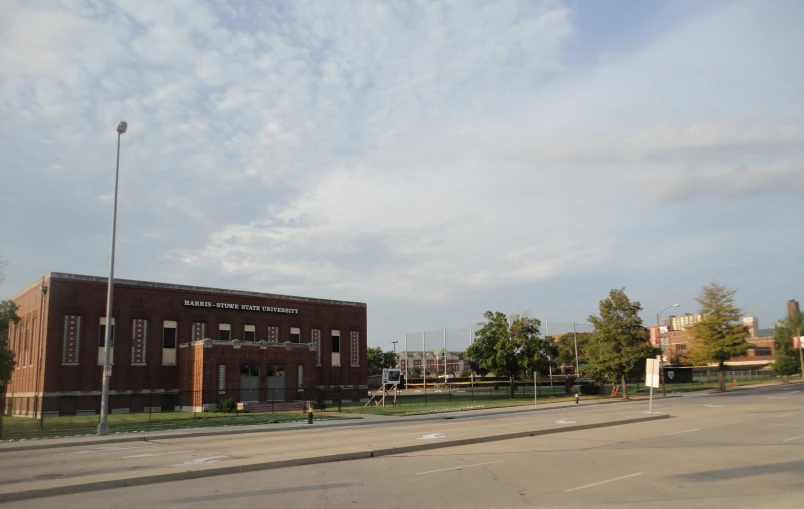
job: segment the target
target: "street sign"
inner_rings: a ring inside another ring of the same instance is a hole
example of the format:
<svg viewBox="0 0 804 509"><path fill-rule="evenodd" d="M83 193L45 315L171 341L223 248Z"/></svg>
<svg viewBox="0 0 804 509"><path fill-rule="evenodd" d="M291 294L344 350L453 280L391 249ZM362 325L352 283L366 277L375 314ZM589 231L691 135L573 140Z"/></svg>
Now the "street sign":
<svg viewBox="0 0 804 509"><path fill-rule="evenodd" d="M646 379L645 383L648 387L655 388L660 388L660 361L657 359L646 359Z"/></svg>
<svg viewBox="0 0 804 509"><path fill-rule="evenodd" d="M792 338L793 342L793 347L794 349L798 349L802 348L802 337L800 336L795 336Z"/></svg>
<svg viewBox="0 0 804 509"><path fill-rule="evenodd" d="M663 337L662 336L661 341L660 339L661 345L667 345L671 342L669 342L669 338Z"/></svg>
<svg viewBox="0 0 804 509"><path fill-rule="evenodd" d="M106 378L110 378L112 374L112 366L110 365L104 367L104 377Z"/></svg>
<svg viewBox="0 0 804 509"><path fill-rule="evenodd" d="M385 385L385 384L398 385L401 380L401 370L392 368L384 368L382 376L382 384Z"/></svg>

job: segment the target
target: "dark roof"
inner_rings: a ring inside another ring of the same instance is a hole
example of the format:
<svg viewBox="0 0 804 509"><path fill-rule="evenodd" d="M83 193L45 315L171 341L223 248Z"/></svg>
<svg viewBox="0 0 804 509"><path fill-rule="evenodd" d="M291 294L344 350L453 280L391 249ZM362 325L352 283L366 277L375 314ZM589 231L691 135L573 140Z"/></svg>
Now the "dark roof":
<svg viewBox="0 0 804 509"><path fill-rule="evenodd" d="M114 283L118 284L150 288L178 290L197 293L210 293L285 300L314 303L331 304L365 308L367 307L366 303L313 298L245 291L226 289L217 289L213 288L142 281L115 278ZM55 279L101 283L106 284L109 278L56 272L51 272L49 275L50 279Z"/></svg>

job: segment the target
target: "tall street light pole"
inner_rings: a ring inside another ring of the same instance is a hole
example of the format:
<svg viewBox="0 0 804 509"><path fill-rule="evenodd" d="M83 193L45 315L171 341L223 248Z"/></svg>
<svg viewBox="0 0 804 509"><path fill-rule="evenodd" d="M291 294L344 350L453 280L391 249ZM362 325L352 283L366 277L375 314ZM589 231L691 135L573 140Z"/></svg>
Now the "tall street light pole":
<svg viewBox="0 0 804 509"><path fill-rule="evenodd" d="M108 420L108 409L109 389L111 373L110 352L111 354L112 326L113 287L117 208L119 173L120 147L121 135L127 131L127 122L121 121L117 127L118 138L117 143L117 153L115 179L113 214L109 279L108 280L106 317L104 347L104 363L102 377L101 415L97 430L97 436L109 435L110 431Z"/></svg>
<svg viewBox="0 0 804 509"><path fill-rule="evenodd" d="M663 313L668 309L676 307L680 307L680 304L675 304L665 307L661 312L656 315L657 333L657 337L659 341L661 354L660 357L660 380L662 391L662 395L666 396L665 382L664 377L663 369L664 345L663 346L660 330L660 318Z"/></svg>

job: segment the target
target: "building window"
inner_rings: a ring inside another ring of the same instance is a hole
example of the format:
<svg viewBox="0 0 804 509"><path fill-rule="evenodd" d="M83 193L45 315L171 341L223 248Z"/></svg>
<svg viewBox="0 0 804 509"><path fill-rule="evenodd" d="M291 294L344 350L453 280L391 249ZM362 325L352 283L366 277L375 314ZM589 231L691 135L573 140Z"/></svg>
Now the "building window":
<svg viewBox="0 0 804 509"><path fill-rule="evenodd" d="M243 340L246 342L250 342L252 343L256 341L256 329L255 325L244 325L244 335Z"/></svg>
<svg viewBox="0 0 804 509"><path fill-rule="evenodd" d="M231 337L231 324L219 324L219 332L218 341L230 341Z"/></svg>
<svg viewBox="0 0 804 509"><path fill-rule="evenodd" d="M64 325L62 351L62 365L78 365L80 357L79 353L80 345L81 317L76 315L66 315L64 318Z"/></svg>
<svg viewBox="0 0 804 509"><path fill-rule="evenodd" d="M221 364L218 371L219 391L220 394L224 394L226 390L226 366L223 364Z"/></svg>
<svg viewBox="0 0 804 509"><path fill-rule="evenodd" d="M331 330L331 366L341 366L340 357L340 330Z"/></svg>
<svg viewBox="0 0 804 509"><path fill-rule="evenodd" d="M106 328L106 317L101 317L99 321L98 355L97 361L98 365L104 365ZM114 365L114 351L115 329L115 318L111 318L111 327L110 334L111 338L110 347L110 364Z"/></svg>
<svg viewBox="0 0 804 509"><path fill-rule="evenodd" d="M357 367L360 365L359 348L359 331L351 331L350 352L351 367Z"/></svg>
<svg viewBox="0 0 804 509"><path fill-rule="evenodd" d="M279 327L277 326L269 326L268 329L268 342L274 343L278 343L279 341Z"/></svg>
<svg viewBox="0 0 804 509"><path fill-rule="evenodd" d="M303 365L299 364L297 367L297 379L298 389L303 389L304 387L303 369Z"/></svg>
<svg viewBox="0 0 804 509"><path fill-rule="evenodd" d="M192 322L191 341L193 342L200 341L204 340L206 335L205 332L205 322Z"/></svg>
<svg viewBox="0 0 804 509"><path fill-rule="evenodd" d="M290 342L292 343L299 344L301 341L301 337L300 328L296 328L292 327L290 329Z"/></svg>
<svg viewBox="0 0 804 509"><path fill-rule="evenodd" d="M176 365L177 330L177 321L166 321L163 322L163 336L162 359L162 365Z"/></svg>
<svg viewBox="0 0 804 509"><path fill-rule="evenodd" d="M147 319L132 319L132 334L131 357L131 361L132 365L146 365L147 326Z"/></svg>
<svg viewBox="0 0 804 509"><path fill-rule="evenodd" d="M754 348L754 352L755 356L768 356L772 355L771 350L771 348L767 347L756 347L758 348Z"/></svg>
<svg viewBox="0 0 804 509"><path fill-rule="evenodd" d="M676 350L686 350L687 348L687 343L680 343L676 344Z"/></svg>
<svg viewBox="0 0 804 509"><path fill-rule="evenodd" d="M311 332L311 339L313 344L316 351L316 366L321 366L321 329L313 329Z"/></svg>

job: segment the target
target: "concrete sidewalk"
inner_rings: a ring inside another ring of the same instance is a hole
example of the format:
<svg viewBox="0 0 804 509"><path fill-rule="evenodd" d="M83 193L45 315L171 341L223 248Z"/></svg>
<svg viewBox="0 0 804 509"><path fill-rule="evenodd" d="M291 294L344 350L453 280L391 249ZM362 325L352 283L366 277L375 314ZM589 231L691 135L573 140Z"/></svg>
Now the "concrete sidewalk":
<svg viewBox="0 0 804 509"><path fill-rule="evenodd" d="M66 437L59 439L20 440L0 443L0 454L7 452L53 448L91 446L140 441L149 441L179 438L220 436L242 434L321 429L410 422L433 421L447 419L463 419L484 416L515 414L577 406L573 401L555 403L539 403L538 406L526 405L467 410L445 410L421 415L399 416L386 416L371 414L355 414L343 413L337 414L326 412L322 415L337 415L340 419L328 421L316 420L312 426L304 422L285 424L232 425L219 427L206 427L159 431L125 432L101 437L97 436L88 436ZM625 401L620 398L609 399L581 400L580 406L599 405L648 401L648 396L639 395ZM655 402L661 398L654 395ZM678 395L668 395L667 397L678 397Z"/></svg>

